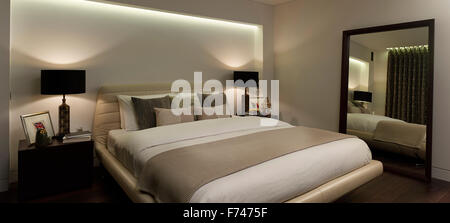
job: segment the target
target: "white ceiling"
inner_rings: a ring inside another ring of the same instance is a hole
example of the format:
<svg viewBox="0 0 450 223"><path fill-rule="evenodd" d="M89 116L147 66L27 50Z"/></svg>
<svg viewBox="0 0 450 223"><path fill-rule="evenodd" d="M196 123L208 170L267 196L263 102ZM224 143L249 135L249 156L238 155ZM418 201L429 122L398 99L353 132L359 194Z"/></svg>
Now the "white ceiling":
<svg viewBox="0 0 450 223"><path fill-rule="evenodd" d="M419 28L400 30L384 32L365 34L351 36L351 40L360 44L370 49L375 50L385 50L386 48L395 47L411 46L424 45L428 45L428 30L427 26L422 28Z"/></svg>
<svg viewBox="0 0 450 223"><path fill-rule="evenodd" d="M266 4L272 5L276 5L284 3L291 1L294 1L292 0L251 0L254 1Z"/></svg>

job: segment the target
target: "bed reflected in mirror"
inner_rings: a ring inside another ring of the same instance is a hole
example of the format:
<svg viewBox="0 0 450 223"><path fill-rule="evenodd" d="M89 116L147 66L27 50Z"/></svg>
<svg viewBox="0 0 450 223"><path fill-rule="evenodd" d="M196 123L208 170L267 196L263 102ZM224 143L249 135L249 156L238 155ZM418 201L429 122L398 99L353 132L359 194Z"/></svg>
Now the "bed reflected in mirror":
<svg viewBox="0 0 450 223"><path fill-rule="evenodd" d="M342 106L346 106L345 117L341 113L341 132L357 136L367 143L372 153L373 159L382 161L385 169L391 171L423 179L430 179L431 141L427 143L432 137L427 135L427 129L431 122L432 96L429 91L432 87L432 70L429 66L433 64L430 47L430 26L419 26L409 28L382 30L364 33L361 29L354 33L347 31L348 36L344 35L348 42L348 58L342 60L348 60L347 72L343 71L343 75L347 75L347 94L343 105L344 99L341 94L341 112L343 111ZM345 119L345 130L343 124L343 118Z"/></svg>

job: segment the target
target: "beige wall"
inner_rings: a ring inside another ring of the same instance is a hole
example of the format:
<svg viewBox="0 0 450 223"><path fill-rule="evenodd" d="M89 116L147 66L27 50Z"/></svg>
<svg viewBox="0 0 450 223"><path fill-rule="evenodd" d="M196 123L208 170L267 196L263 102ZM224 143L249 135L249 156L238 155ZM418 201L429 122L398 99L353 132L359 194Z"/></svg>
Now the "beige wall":
<svg viewBox="0 0 450 223"><path fill-rule="evenodd" d="M231 0L190 0L116 1L123 3L131 3L141 7L149 7L167 11L174 11L186 14L217 18L255 24L257 28L221 22L166 16L145 10L107 5L98 2L47 0L17 0L12 3L11 56L11 86L12 92L10 130L11 134L12 168L15 172L17 165L17 141L24 137L19 117L22 114L50 110L54 126L57 132L58 117L57 108L61 101L61 96L40 96L40 69L87 69L87 94L68 96L66 101L71 107L71 129L83 128L91 130L97 91L101 85L116 83L166 82L181 79L193 80L193 71L202 71L204 79L216 79L223 80L232 78L232 70L260 70L263 78L272 79L273 75L272 14L272 7L251 1Z"/></svg>
<svg viewBox="0 0 450 223"><path fill-rule="evenodd" d="M216 18L262 25L264 30L263 35L263 73L261 77L268 80L273 79L274 73L274 48L273 43L274 39L273 28L273 7L271 6L248 0L150 0L107 0L110 2L122 3L171 11Z"/></svg>
<svg viewBox="0 0 450 223"><path fill-rule="evenodd" d="M341 63L342 31L350 29L418 20L436 18L434 96L433 145L433 177L450 180L450 139L447 135L450 131L450 117L447 113L450 109L450 101L446 95L450 95L450 65L447 60L450 56L450 15L447 11L450 7L450 1L446 0L425 1L421 0L341 0L337 1L323 0L298 0L275 7L274 15L275 53L275 78L280 79L281 118L292 123L323 128L337 131L339 120L340 76Z"/></svg>
<svg viewBox="0 0 450 223"><path fill-rule="evenodd" d="M372 108L376 115L385 115L386 92L387 77L388 50L382 51L374 51L374 67L373 90L373 99Z"/></svg>
<svg viewBox="0 0 450 223"><path fill-rule="evenodd" d="M9 71L10 60L9 53L10 37L9 33L10 25L10 0L4 0L0 2L0 126L3 126L0 129L0 192L4 191L8 189L9 163L9 128L6 126L9 126Z"/></svg>
<svg viewBox="0 0 450 223"><path fill-rule="evenodd" d="M371 49L368 48L358 43L351 40L350 43L350 56L356 58L369 62L371 61Z"/></svg>
<svg viewBox="0 0 450 223"><path fill-rule="evenodd" d="M368 62L369 66L369 84L368 91L372 93L372 103L368 103L369 110L377 115L384 115L385 111L386 92L387 70L387 50L376 50L370 49L360 44L350 40L350 56L352 57L361 59ZM374 56L373 61L371 61L371 52L374 52ZM351 75L349 72L349 84L352 80ZM353 95L352 94L350 89L349 96ZM349 64L351 70L352 63Z"/></svg>
<svg viewBox="0 0 450 223"><path fill-rule="evenodd" d="M353 91L357 90L373 92L373 80L374 76L373 74L374 70L373 63L371 60L371 49L361 45L353 41L350 41L350 57L357 60L358 62L351 60L349 62L349 92L348 96L351 101L353 97ZM372 108L372 103L367 103L367 107L371 112ZM359 81L355 79L359 79L360 82L359 86L354 83ZM359 68L360 70L359 72L355 72L355 68ZM362 80L361 77L365 77Z"/></svg>

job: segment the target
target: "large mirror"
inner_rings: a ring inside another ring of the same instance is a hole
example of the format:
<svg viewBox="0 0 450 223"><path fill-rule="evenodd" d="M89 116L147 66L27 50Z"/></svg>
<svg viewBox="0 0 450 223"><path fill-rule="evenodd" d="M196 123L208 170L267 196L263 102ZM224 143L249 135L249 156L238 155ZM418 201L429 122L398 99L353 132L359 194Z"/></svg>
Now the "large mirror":
<svg viewBox="0 0 450 223"><path fill-rule="evenodd" d="M434 19L406 23L344 31L343 42L340 124L340 132L357 136L366 142L371 150L374 159L382 162L386 171L391 171L426 180L431 180L432 122L434 30Z"/></svg>

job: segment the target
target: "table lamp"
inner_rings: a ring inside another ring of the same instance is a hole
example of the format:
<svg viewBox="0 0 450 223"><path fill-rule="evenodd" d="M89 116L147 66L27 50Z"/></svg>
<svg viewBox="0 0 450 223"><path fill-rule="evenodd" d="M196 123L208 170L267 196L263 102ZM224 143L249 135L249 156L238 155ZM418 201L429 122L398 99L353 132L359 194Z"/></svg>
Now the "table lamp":
<svg viewBox="0 0 450 223"><path fill-rule="evenodd" d="M66 104L65 94L76 94L85 93L86 71L84 70L41 70L41 95L63 95L62 103L59 107L59 130L58 137L61 138L66 134L70 134L70 106Z"/></svg>
<svg viewBox="0 0 450 223"><path fill-rule="evenodd" d="M361 106L365 109L368 109L367 103L371 103L372 101L372 94L371 92L363 91L354 91L353 98L353 99L355 102L359 102Z"/></svg>
<svg viewBox="0 0 450 223"><path fill-rule="evenodd" d="M259 85L259 73L255 71L234 71L234 75L235 87L245 87L245 83L250 80L254 80L256 82L257 88ZM247 113L249 112L249 100L250 102L248 88L245 88L245 92L243 96L242 101L244 101L244 112ZM244 82L244 86L240 86L236 84L236 80L237 82L238 80L242 80Z"/></svg>
<svg viewBox="0 0 450 223"><path fill-rule="evenodd" d="M371 92L361 91L354 91L353 100L357 101L366 102L372 102L372 94Z"/></svg>

